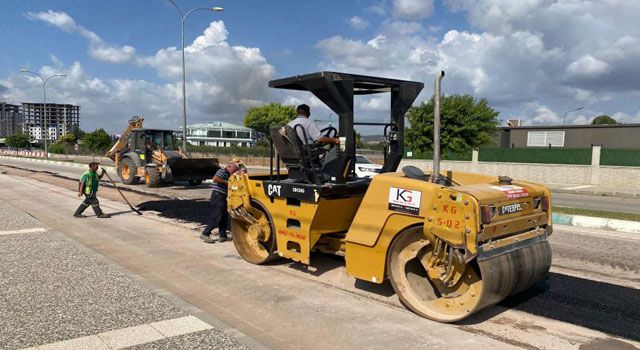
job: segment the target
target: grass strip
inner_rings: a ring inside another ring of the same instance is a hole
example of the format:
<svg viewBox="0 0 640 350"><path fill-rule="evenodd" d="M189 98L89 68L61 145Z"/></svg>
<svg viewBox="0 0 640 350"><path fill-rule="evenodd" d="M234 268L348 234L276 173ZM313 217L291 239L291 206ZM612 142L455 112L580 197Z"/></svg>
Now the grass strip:
<svg viewBox="0 0 640 350"><path fill-rule="evenodd" d="M606 218L613 219L633 221L640 221L640 214L636 213L617 212L592 209L578 208L565 207L557 206L553 206L553 213L573 215L580 215L585 216Z"/></svg>

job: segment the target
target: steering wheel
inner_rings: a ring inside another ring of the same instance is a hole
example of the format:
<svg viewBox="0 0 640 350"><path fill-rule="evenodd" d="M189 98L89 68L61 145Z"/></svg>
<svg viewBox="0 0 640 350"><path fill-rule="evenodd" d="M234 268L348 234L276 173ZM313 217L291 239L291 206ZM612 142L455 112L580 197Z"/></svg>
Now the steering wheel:
<svg viewBox="0 0 640 350"><path fill-rule="evenodd" d="M337 129L331 126L330 126L320 130L320 133L324 135L322 136L334 138L337 136ZM331 137L331 133L333 133L333 134Z"/></svg>

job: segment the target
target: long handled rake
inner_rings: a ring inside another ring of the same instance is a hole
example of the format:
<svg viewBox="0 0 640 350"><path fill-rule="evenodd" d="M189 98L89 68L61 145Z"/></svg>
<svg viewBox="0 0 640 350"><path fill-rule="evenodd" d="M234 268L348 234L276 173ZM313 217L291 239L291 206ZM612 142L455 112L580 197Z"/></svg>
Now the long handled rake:
<svg viewBox="0 0 640 350"><path fill-rule="evenodd" d="M107 177L113 185L118 192L129 206L131 209L139 215L143 215L140 211L133 207L126 197L124 195L116 184L115 182L106 171L103 167L102 169Z"/></svg>

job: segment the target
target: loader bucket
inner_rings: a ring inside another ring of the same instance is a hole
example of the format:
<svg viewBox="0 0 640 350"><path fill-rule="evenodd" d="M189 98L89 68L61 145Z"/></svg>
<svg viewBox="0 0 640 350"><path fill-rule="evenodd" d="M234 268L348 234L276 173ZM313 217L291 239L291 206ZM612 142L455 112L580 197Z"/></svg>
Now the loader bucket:
<svg viewBox="0 0 640 350"><path fill-rule="evenodd" d="M170 160L169 160L167 164L171 171L174 180L187 180L194 181L210 179L214 177L216 171L220 169L217 159L183 159L175 158Z"/></svg>

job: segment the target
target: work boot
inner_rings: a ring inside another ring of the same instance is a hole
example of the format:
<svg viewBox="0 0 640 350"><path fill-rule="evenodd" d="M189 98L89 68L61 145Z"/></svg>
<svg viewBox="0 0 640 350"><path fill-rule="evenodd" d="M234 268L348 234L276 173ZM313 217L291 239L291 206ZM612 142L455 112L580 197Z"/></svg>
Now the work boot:
<svg viewBox="0 0 640 350"><path fill-rule="evenodd" d="M210 235L205 234L201 234L199 238L205 243L206 243L210 244L215 243L215 239L214 241L210 236Z"/></svg>
<svg viewBox="0 0 640 350"><path fill-rule="evenodd" d="M102 214L98 214L97 217L100 218L110 218L111 216L110 214L100 213Z"/></svg>
<svg viewBox="0 0 640 350"><path fill-rule="evenodd" d="M230 237L226 236L221 236L218 240L218 242L223 242L230 241L231 239Z"/></svg>
<svg viewBox="0 0 640 350"><path fill-rule="evenodd" d="M86 216L82 214L73 214L74 217L79 218L86 218Z"/></svg>

